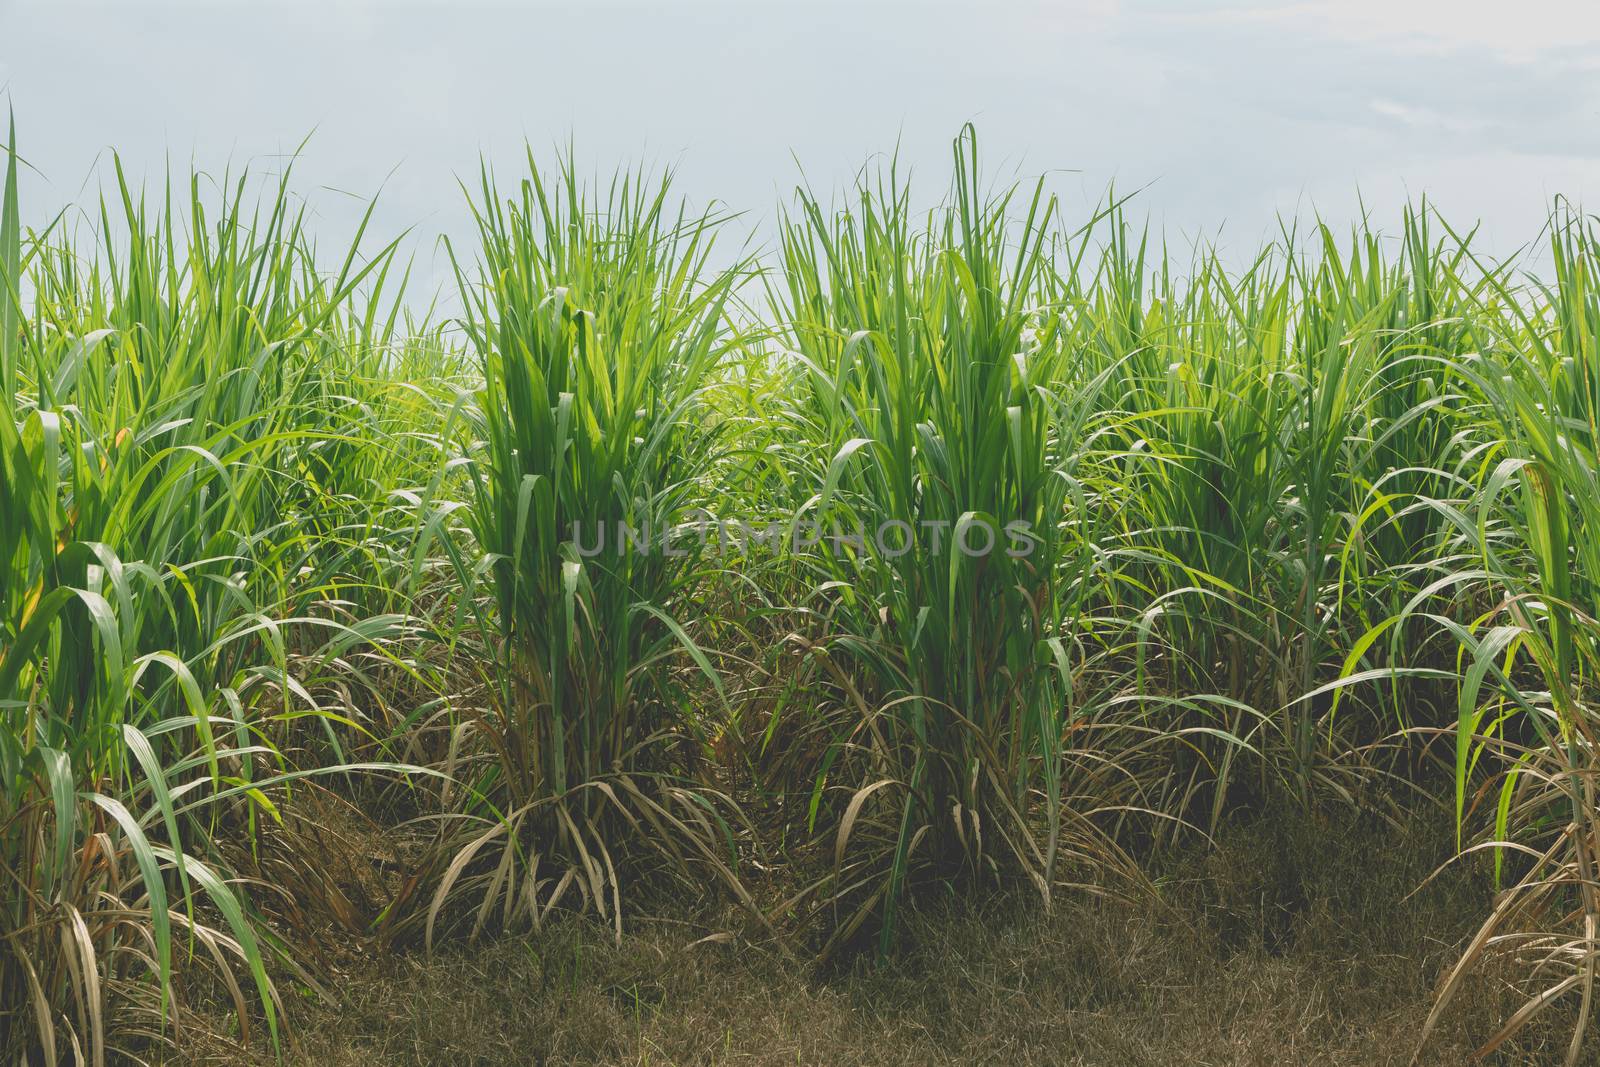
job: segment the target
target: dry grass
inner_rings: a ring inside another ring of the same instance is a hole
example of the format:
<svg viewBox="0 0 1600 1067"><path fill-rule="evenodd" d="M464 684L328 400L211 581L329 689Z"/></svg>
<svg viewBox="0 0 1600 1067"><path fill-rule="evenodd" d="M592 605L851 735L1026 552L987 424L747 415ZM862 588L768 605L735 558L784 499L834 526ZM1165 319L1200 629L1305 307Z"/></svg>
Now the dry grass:
<svg viewBox="0 0 1600 1067"><path fill-rule="evenodd" d="M1408 833L1348 824L1287 825L1277 820L1230 829L1218 850L1183 858L1162 883L1169 912L1080 899L1061 903L1049 916L1021 895L982 906L925 899L907 920L906 948L887 965L823 977L771 950L725 940L694 944L711 929L702 918L638 923L617 946L599 923L568 918L535 935L429 955L401 953L350 965L338 986L343 1004L302 1003L291 1062L325 1065L680 1064L1015 1064L1154 1065L1407 1064L1439 975L1453 960L1486 902L1485 880L1459 870L1412 894L1439 856L1432 827ZM1506 1008L1486 978L1471 990L1420 1062L1451 1065L1466 1061L1474 1038L1462 1020L1503 1017ZM1564 1038L1555 1019L1494 1062L1532 1064L1558 1061ZM192 1063L238 1063L238 1054L217 1048Z"/></svg>

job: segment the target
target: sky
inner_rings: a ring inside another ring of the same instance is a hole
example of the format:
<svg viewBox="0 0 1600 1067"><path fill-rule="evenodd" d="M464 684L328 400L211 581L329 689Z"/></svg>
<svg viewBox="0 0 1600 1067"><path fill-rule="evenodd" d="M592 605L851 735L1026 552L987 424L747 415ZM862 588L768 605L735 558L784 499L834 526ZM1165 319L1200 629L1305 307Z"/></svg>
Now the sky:
<svg viewBox="0 0 1600 1067"><path fill-rule="evenodd" d="M376 193L375 231L391 236L408 228L423 279L445 277L436 237L464 233L469 217L456 181L474 176L480 158L513 175L526 142L542 157L571 139L582 162L600 170L641 161L675 167L680 193L739 211L756 239L803 174L813 187L838 187L874 155L893 151L935 195L947 181L950 141L965 121L975 123L992 174L1046 177L1070 216L1085 218L1113 183L1173 243L1202 239L1247 251L1274 232L1278 217L1313 213L1346 225L1364 210L1392 230L1405 203L1425 193L1457 225L1482 219L1487 250L1505 255L1535 237L1553 196L1600 202L1600 3L1595 0L1335 0L1218 4L1195 0L789 0L568 0L556 3L231 0L86 4L72 0L0 0L0 84L16 112L25 220L41 223L66 204L90 200L115 149L132 175L159 182L166 166L273 171L309 136L295 168L294 188L311 202L319 238L337 244Z"/></svg>

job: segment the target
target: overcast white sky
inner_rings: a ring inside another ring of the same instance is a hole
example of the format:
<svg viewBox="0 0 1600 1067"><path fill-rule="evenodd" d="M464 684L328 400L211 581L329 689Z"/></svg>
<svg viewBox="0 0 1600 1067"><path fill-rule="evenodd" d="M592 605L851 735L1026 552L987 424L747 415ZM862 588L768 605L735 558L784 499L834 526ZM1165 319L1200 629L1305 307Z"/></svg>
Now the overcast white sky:
<svg viewBox="0 0 1600 1067"><path fill-rule="evenodd" d="M16 110L21 153L41 174L24 184L25 215L37 222L82 193L114 147L133 173L159 179L166 158L207 168L271 159L315 131L296 174L330 238L347 230L362 197L383 189L377 223L386 234L416 226L426 274L434 234L461 231L465 216L454 176L473 173L480 152L509 168L525 137L541 150L574 135L582 158L603 166L643 158L677 165L683 193L767 217L804 168L814 184L839 183L872 153L894 147L936 188L945 182L949 139L967 119L977 122L989 162L1027 175L1047 173L1079 215L1115 180L1120 188L1144 187L1143 209L1176 240L1221 231L1225 245L1254 246L1279 214L1315 206L1329 218L1348 221L1361 198L1384 221L1408 198L1424 190L1456 220L1484 219L1491 249L1504 253L1533 236L1552 195L1600 198L1600 1L1590 0L1326 0L1225 4L1177 0L853 0L714 0L404 3L370 0L87 3L0 0L0 80Z"/></svg>

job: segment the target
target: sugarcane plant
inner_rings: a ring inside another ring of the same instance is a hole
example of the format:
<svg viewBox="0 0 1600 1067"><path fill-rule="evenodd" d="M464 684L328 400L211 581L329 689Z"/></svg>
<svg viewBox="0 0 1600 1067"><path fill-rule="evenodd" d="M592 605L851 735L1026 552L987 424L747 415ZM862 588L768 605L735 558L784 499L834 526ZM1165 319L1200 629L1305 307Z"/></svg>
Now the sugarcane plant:
<svg viewBox="0 0 1600 1067"><path fill-rule="evenodd" d="M703 424L705 386L732 342L727 310L742 270L712 265L718 215L692 212L672 198L670 177L623 171L599 191L582 181L569 154L552 172L540 168L529 151L527 174L506 199L486 169L473 208L478 231L476 263L452 253L465 305L460 326L478 361L483 384L471 401L463 456L470 472L469 527L485 562L461 574L468 595L487 590L483 640L496 666L479 713L465 717L457 743L460 798L473 830L445 838L424 921L429 940L441 910L453 896L475 896L473 927L534 923L569 896L621 927L623 881L653 867L710 880L745 898L734 868L730 804L688 774L706 743L723 691L719 670L693 638L692 606L707 540L702 477L718 447L715 428Z"/></svg>

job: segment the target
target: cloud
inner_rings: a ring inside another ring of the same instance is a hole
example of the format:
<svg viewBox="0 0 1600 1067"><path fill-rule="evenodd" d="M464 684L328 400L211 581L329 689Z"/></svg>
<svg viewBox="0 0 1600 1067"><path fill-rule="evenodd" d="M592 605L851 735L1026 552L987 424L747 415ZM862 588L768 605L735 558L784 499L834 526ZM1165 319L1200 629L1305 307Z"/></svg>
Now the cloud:
<svg viewBox="0 0 1600 1067"><path fill-rule="evenodd" d="M1277 25L1288 31L1317 33L1348 41L1384 46L1400 51L1420 48L1434 51L1467 50L1488 52L1505 59L1525 63L1559 52L1575 53L1583 47L1600 43L1600 5L1593 0L1520 0L1511 8L1501 0L1301 0L1289 3L1219 6L1201 10L1190 9L1177 17L1194 23L1252 23Z"/></svg>
<svg viewBox="0 0 1600 1067"><path fill-rule="evenodd" d="M1485 130L1490 125L1480 118L1448 114L1428 107L1411 105L1384 98L1375 98L1370 103L1371 110L1381 116L1406 126L1444 131L1453 134L1468 134Z"/></svg>

